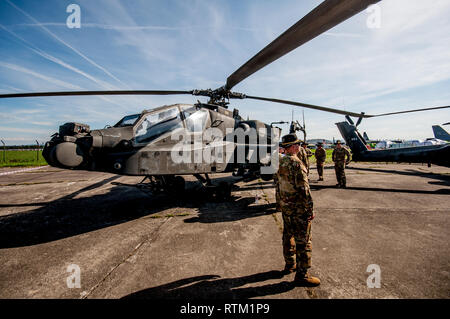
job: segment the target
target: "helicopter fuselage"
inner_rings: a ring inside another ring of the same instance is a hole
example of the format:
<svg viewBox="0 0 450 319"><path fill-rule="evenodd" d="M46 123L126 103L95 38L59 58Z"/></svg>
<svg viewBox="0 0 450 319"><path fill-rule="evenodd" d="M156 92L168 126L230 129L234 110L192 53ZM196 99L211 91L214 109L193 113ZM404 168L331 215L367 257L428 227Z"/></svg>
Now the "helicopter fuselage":
<svg viewBox="0 0 450 319"><path fill-rule="evenodd" d="M124 175L156 176L161 175L179 175L228 172L241 168L256 170L262 166L270 166L270 156L275 152L271 149L278 144L279 129L255 120L244 121L238 114L218 105L206 104L175 104L144 111L140 114L125 117L112 127L91 131L88 125L77 123L66 123L60 127L59 133L54 134L52 139L45 144L43 155L50 165L63 168L103 171Z"/></svg>

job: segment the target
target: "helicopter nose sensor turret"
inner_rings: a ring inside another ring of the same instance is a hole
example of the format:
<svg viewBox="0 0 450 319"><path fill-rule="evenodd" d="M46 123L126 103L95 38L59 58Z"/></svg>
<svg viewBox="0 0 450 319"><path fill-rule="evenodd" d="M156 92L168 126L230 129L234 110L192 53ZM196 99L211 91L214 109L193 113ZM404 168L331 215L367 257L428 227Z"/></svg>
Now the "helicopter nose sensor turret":
<svg viewBox="0 0 450 319"><path fill-rule="evenodd" d="M43 152L43 156L50 165L65 168L78 168L87 162L87 156L89 148L92 144L92 137L89 136L90 128L88 125L74 122L70 122L64 124L59 127L59 132L53 135L53 139L45 144Z"/></svg>
<svg viewBox="0 0 450 319"><path fill-rule="evenodd" d="M132 135L132 127L112 127L96 130L91 130L89 125L72 122L63 124L59 128L59 132L54 134L51 140L44 145L43 156L50 165L63 168L82 169L88 169L94 166L106 166L116 171L120 170L123 166L112 165L118 161L111 162L111 160L105 159L102 155L118 151L122 152L130 150L132 147L131 139Z"/></svg>

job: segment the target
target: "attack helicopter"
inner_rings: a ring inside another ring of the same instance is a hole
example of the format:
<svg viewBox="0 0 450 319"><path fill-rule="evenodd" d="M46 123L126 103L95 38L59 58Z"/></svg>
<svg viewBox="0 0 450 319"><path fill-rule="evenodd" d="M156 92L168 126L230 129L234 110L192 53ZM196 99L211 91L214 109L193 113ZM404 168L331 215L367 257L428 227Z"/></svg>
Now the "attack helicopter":
<svg viewBox="0 0 450 319"><path fill-rule="evenodd" d="M450 106L435 107L384 114L374 115L344 111L339 109L279 99L248 95L230 91L233 87L254 73L293 50L381 0L325 0L244 64L228 77L225 85L216 89L206 89L185 91L165 90L129 90L45 92L2 94L0 98L13 98L65 96L114 95L189 95L209 98L208 102L199 102L193 105L185 104L167 105L126 116L111 127L93 130L86 124L71 122L61 125L59 129L45 145L43 155L50 165L67 169L76 169L109 172L122 175L144 176L151 189L175 192L184 188L183 175L193 175L206 186L212 185L208 174L231 172L239 176L250 174L258 175L265 179L270 179L278 157L278 145L281 129L257 120L244 120L237 109L229 110L230 99L249 99L290 105L362 118L445 108ZM224 193L229 193L229 187L222 185L218 190ZM197 155L206 155L209 160L199 159Z"/></svg>

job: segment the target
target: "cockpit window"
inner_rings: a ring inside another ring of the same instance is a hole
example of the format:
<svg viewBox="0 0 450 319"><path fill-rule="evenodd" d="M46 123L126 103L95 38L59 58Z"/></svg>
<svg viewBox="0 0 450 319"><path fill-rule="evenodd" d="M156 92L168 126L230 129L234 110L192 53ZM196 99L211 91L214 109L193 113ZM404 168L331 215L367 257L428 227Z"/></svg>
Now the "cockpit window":
<svg viewBox="0 0 450 319"><path fill-rule="evenodd" d="M207 121L208 111L203 109L198 109L194 107L183 110L184 118L185 116L186 129L191 132L202 132L205 128L205 126Z"/></svg>
<svg viewBox="0 0 450 319"><path fill-rule="evenodd" d="M175 129L179 127L182 127L182 123L180 113L177 107L168 109L162 110L158 112L147 114L142 122L138 126L136 130L136 143L147 143L155 139L163 134L167 132Z"/></svg>
<svg viewBox="0 0 450 319"><path fill-rule="evenodd" d="M120 127L131 126L135 124L138 119L140 115L141 114L132 114L134 115L130 115L126 116L120 120L117 124L114 125L114 127Z"/></svg>

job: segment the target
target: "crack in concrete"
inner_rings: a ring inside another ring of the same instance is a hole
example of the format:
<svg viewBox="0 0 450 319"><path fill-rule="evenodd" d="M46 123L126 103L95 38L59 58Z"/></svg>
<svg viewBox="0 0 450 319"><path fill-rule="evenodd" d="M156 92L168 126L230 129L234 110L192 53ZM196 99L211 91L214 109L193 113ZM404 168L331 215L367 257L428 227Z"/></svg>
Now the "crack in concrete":
<svg viewBox="0 0 450 319"><path fill-rule="evenodd" d="M261 188L260 189L264 195L262 197L264 198L262 199L266 201L266 204L271 204L271 203L268 198L268 196L265 192L262 183L261 185L261 181L258 181L257 185ZM276 216L277 212L271 214L281 234L283 233L283 227L281 223Z"/></svg>
<svg viewBox="0 0 450 319"><path fill-rule="evenodd" d="M139 249L147 242L155 240L157 236L159 231L172 217L169 217L163 221L150 235L146 236L146 238L136 246L134 248L126 257L109 271L98 283L89 289L89 291L81 296L80 299L86 299L93 292L120 266L126 262L132 257L135 256Z"/></svg>

